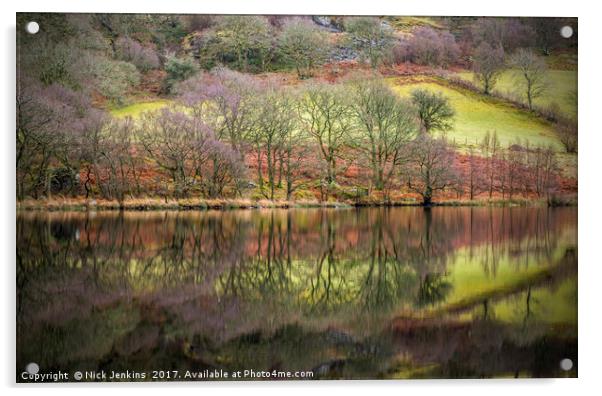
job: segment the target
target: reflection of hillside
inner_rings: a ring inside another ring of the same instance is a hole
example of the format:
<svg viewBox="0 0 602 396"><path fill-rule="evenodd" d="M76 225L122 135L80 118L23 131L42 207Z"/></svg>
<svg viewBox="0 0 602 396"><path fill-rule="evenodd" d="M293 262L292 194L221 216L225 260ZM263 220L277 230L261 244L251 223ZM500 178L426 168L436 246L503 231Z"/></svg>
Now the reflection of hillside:
<svg viewBox="0 0 602 396"><path fill-rule="evenodd" d="M64 218L47 215L19 218L18 254L21 279L35 284L36 298L43 291L55 297L63 289L89 303L133 294L149 298L157 292L156 304L164 305L173 298L180 310L196 302L198 296L217 296L243 300L247 304L258 304L266 298L286 302L286 307L302 312L324 313L345 308L385 311L390 307L408 305L428 305L444 299L452 286L445 279L449 262L461 248L480 263L486 273L494 272L502 256L516 265L555 262L554 252L575 242L564 240L574 232L575 218L573 209L496 209L446 208L441 210L408 208L349 211L251 211L105 215L94 217L68 214ZM67 312L61 302L54 310L50 308L54 298L42 305L62 316Z"/></svg>
<svg viewBox="0 0 602 396"><path fill-rule="evenodd" d="M448 276L460 258L471 257L489 274L498 265L522 267L555 265L567 248L575 245L576 214L574 208L563 209L413 208L390 209L208 212L105 214L90 217L83 214L28 214L18 217L17 263L19 340L26 356L39 354L32 340L44 339L57 345L55 353L46 353L49 362L75 362L116 353L131 354L158 347L161 339L201 348L226 348L238 338L258 333L265 337L296 321L316 331L338 327L364 338L384 331L395 312L423 309L445 301L456 286ZM91 335L102 338L95 348L77 348L72 352L63 351L66 336L85 344Z"/></svg>

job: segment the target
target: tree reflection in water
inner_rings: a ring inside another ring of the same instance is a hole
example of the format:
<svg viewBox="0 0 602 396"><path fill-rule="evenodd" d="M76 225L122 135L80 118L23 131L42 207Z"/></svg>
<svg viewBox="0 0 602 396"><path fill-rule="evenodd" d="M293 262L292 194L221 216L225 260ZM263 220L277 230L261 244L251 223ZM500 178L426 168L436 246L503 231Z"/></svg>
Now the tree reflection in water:
<svg viewBox="0 0 602 396"><path fill-rule="evenodd" d="M575 208L376 208L335 210L331 209L126 213L20 213L17 219L17 280L18 366L34 361L49 369L141 369L193 368L313 370L325 378L535 376L558 376L558 360L576 353L576 324L565 313L576 315L576 300L567 299L576 292L576 219ZM558 315L537 315L534 311L559 301L567 308Z"/></svg>

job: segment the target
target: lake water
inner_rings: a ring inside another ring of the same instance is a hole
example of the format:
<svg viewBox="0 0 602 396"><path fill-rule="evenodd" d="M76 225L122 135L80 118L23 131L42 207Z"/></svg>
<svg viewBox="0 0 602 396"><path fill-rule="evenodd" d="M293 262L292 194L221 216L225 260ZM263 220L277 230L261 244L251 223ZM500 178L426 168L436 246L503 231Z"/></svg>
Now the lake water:
<svg viewBox="0 0 602 396"><path fill-rule="evenodd" d="M393 208L256 210L181 212L18 213L17 222L17 373L30 362L38 363L42 371L133 370L149 372L160 370L190 371L200 373L235 370L310 372L315 378L451 378L577 376L577 208ZM573 359L573 369L564 372L559 365L563 358Z"/></svg>

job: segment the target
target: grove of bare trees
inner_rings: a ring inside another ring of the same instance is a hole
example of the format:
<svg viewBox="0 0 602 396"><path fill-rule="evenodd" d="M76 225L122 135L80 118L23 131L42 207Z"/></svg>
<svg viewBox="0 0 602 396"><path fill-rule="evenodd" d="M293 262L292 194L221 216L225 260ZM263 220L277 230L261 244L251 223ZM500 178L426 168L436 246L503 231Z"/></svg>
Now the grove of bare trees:
<svg viewBox="0 0 602 396"><path fill-rule="evenodd" d="M468 166L461 164L464 157L443 134L453 126L455 111L446 97L426 90L414 91L410 101L400 97L378 76L362 75L340 84L310 82L295 89L225 69L219 69L209 73L202 73L177 85L178 100L167 108L146 112L138 119L113 119L102 114L74 91L54 85L47 87L31 82L21 86L17 104L17 182L19 199L46 197L56 194L122 200L131 197L151 196L180 198L193 197L213 198L242 196L249 189L267 199L285 198L291 200L298 189L322 188L322 199L344 198L342 183L349 185L348 172L353 167L368 175L364 183L360 177L351 181L356 187L388 194L393 189L418 194L423 204L430 205L438 193L473 199L481 192L492 198L495 193L511 198L519 195L545 197L554 191L559 172L554 150L542 147L531 147L525 142L502 148L495 133L487 132L482 142L470 150Z"/></svg>

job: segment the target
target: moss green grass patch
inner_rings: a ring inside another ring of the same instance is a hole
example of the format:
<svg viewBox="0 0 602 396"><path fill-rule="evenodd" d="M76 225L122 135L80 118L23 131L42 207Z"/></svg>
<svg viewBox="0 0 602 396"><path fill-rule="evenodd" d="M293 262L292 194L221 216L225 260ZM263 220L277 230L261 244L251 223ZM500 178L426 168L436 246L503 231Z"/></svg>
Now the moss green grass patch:
<svg viewBox="0 0 602 396"><path fill-rule="evenodd" d="M151 111L160 109L167 106L171 102L167 100L161 99L160 100L141 102L129 105L124 107L113 109L110 112L114 117L119 118L124 118L129 116L133 118L138 118L143 113L147 111Z"/></svg>

